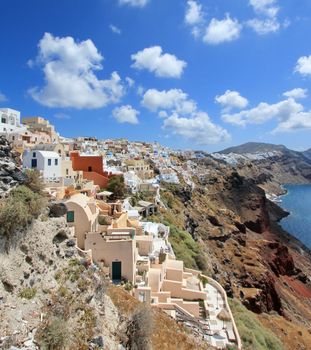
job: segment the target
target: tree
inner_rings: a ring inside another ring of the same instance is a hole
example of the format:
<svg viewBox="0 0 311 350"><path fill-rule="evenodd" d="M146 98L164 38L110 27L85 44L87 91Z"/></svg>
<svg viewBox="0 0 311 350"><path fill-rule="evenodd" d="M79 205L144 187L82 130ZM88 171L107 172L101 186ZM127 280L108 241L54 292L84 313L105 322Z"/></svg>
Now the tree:
<svg viewBox="0 0 311 350"><path fill-rule="evenodd" d="M107 190L113 193L112 197L114 198L112 199L119 199L124 198L125 194L125 190L124 177L122 176L114 176L110 178L108 183Z"/></svg>

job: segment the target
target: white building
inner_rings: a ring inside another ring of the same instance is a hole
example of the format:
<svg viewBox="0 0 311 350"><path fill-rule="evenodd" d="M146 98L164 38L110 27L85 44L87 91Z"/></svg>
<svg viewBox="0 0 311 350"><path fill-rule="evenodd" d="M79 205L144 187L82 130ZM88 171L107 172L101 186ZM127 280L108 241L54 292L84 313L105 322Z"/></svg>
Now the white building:
<svg viewBox="0 0 311 350"><path fill-rule="evenodd" d="M128 171L123 174L124 178L124 182L127 187L129 187L132 192L132 193L136 193L139 191L139 187L142 182L142 180L136 175L134 171Z"/></svg>
<svg viewBox="0 0 311 350"><path fill-rule="evenodd" d="M160 175L158 175L158 177L159 181L163 181L169 183L175 184L179 184L180 182L177 174L174 170L166 168L162 169L160 169Z"/></svg>
<svg viewBox="0 0 311 350"><path fill-rule="evenodd" d="M20 112L9 108L4 108L0 109L0 133L4 133L6 134L13 133L17 133L26 131L27 129L26 127L21 125L20 120Z"/></svg>
<svg viewBox="0 0 311 350"><path fill-rule="evenodd" d="M33 150L31 151L26 151L23 156L23 167L25 168L36 169L40 171L43 177L44 181L58 181L61 177L61 158L59 154L55 152L49 151Z"/></svg>

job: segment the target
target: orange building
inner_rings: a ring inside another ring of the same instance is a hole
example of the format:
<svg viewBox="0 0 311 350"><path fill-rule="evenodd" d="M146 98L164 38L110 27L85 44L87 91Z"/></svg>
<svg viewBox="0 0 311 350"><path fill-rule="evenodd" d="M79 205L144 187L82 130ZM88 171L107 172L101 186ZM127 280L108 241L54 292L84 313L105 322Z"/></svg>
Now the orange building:
<svg viewBox="0 0 311 350"><path fill-rule="evenodd" d="M73 170L78 171L83 171L83 178L89 180L94 181L94 184L99 186L101 188L106 188L108 184L109 179L113 176L112 174L104 171L103 168L103 156L80 156L79 152L71 152L70 155Z"/></svg>

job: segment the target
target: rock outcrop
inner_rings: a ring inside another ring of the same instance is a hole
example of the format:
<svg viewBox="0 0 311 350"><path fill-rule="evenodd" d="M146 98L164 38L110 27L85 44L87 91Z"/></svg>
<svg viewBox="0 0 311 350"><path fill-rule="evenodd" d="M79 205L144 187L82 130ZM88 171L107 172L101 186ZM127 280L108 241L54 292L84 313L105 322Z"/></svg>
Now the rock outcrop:
<svg viewBox="0 0 311 350"><path fill-rule="evenodd" d="M303 329L306 334L311 323L311 282L308 277L311 273L311 253L299 241L282 230L278 222L289 214L267 198L262 185L271 186L277 190L282 190L271 172L260 168L256 165L252 166L247 165L235 168L221 161L216 160L207 155L205 159L195 160L197 167L197 173L203 174L194 179L196 186L188 197L178 195L184 191L175 189L174 193L179 199L171 209L169 218L178 227L184 218L184 225L183 229L187 229L200 245L207 257L205 264L207 273L211 275L224 286L229 296L238 297L247 308L259 315L274 312L288 328ZM282 340L290 345L290 349L300 349L286 334L282 334ZM297 178L302 179L301 172ZM274 324L270 323L273 331Z"/></svg>
<svg viewBox="0 0 311 350"><path fill-rule="evenodd" d="M16 156L12 150L11 146L9 142L4 136L0 136L0 198L5 196L10 190L20 184L24 183L27 177L23 173L18 165L18 162Z"/></svg>

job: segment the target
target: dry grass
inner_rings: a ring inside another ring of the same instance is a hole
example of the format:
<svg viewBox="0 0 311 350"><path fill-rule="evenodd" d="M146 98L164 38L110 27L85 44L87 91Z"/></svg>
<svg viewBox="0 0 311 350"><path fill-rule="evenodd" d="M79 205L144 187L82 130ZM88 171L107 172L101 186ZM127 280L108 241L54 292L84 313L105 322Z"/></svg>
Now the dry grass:
<svg viewBox="0 0 311 350"><path fill-rule="evenodd" d="M178 324L171 318L162 311L157 309L152 310L154 329L153 327L152 342L152 348L155 350L194 350L192 349L201 350L205 350L212 349L206 342L202 342L194 337L188 330ZM141 305L136 299L119 287L111 285L108 289L108 294L121 314L128 317Z"/></svg>
<svg viewBox="0 0 311 350"><path fill-rule="evenodd" d="M276 316L263 314L258 316L259 319L264 326L270 329L273 329L274 334L280 339L283 345L286 350L291 350L310 349L311 340L311 336L310 331L308 327L301 324L297 324L296 322L286 320L286 319L277 315Z"/></svg>

